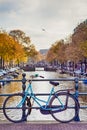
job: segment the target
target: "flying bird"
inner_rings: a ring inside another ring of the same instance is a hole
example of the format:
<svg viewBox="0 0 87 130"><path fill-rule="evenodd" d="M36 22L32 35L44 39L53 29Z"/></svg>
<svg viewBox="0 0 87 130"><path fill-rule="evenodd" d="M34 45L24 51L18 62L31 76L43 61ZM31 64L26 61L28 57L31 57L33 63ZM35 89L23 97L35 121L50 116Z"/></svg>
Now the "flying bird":
<svg viewBox="0 0 87 130"><path fill-rule="evenodd" d="M43 27L42 30L42 31L46 31Z"/></svg>

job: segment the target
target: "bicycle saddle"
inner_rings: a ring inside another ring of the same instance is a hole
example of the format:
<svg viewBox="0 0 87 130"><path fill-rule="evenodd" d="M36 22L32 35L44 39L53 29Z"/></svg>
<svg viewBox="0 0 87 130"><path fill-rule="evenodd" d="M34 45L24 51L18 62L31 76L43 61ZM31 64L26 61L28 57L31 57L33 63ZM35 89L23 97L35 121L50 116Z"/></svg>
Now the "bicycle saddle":
<svg viewBox="0 0 87 130"><path fill-rule="evenodd" d="M57 82L53 81L50 81L50 85L51 84L55 86L59 85L59 82L55 81Z"/></svg>

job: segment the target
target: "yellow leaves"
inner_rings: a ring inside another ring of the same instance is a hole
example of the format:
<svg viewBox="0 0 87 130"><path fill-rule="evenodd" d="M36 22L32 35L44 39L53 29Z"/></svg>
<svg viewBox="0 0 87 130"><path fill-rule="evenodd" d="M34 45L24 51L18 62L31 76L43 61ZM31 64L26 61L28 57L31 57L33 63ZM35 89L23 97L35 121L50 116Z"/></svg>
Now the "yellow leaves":
<svg viewBox="0 0 87 130"><path fill-rule="evenodd" d="M23 58L25 54L24 51L22 47L22 45L21 45L12 38L12 37L5 33L0 33L0 55L5 61L9 61L19 59L21 60L22 56Z"/></svg>
<svg viewBox="0 0 87 130"><path fill-rule="evenodd" d="M37 55L38 53L36 50L34 45L33 44L28 47L24 47L26 55L29 57L33 57Z"/></svg>
<svg viewBox="0 0 87 130"><path fill-rule="evenodd" d="M12 55L11 51L14 49L14 42L12 38L8 35L5 33L1 33L0 36L0 56L5 57L5 54L6 56L9 52L9 55Z"/></svg>
<svg viewBox="0 0 87 130"><path fill-rule="evenodd" d="M50 48L47 54L46 59L46 60L50 62L54 60L56 58L56 54L54 53L52 48Z"/></svg>
<svg viewBox="0 0 87 130"><path fill-rule="evenodd" d="M18 61L23 61L24 57L25 57L25 53L23 48L22 45L21 45L16 42L15 43L15 59L19 60L18 59L20 60Z"/></svg>
<svg viewBox="0 0 87 130"><path fill-rule="evenodd" d="M80 47L81 51L83 56L87 58L87 41L86 41L82 43L81 42Z"/></svg>
<svg viewBox="0 0 87 130"><path fill-rule="evenodd" d="M58 41L54 43L48 52L47 56L47 60L50 61L52 61L56 59L62 63L66 60L65 57L65 51L66 45L65 45L63 40L59 41Z"/></svg>
<svg viewBox="0 0 87 130"><path fill-rule="evenodd" d="M76 64L81 58L81 53L79 49L79 46L71 44L69 44L66 49L66 54L65 52L67 60L72 61L74 61Z"/></svg>

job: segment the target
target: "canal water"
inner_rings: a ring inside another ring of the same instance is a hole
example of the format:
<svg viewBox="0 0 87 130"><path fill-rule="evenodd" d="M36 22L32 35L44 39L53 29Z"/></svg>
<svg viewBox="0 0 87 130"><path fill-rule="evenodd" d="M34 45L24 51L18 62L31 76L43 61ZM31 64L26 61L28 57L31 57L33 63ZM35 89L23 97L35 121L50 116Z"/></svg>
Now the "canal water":
<svg viewBox="0 0 87 130"><path fill-rule="evenodd" d="M57 72L50 72L44 71L41 69L42 70L38 70L30 72L23 72L26 73L26 76L27 80L30 76L30 75L34 74L38 74L42 76L44 76L45 79L49 79L62 78L73 78L68 75L64 74L60 74ZM5 84L7 85L1 87L0 90L0 94L6 94L11 93L22 92L22 83L18 82L12 82L8 84ZM32 84L34 93L49 93L51 89L52 85L51 87L51 84L49 84L49 81L34 81ZM42 115L39 110L32 110L31 115L29 115L27 120L30 121L38 121L55 120L49 115ZM55 88L57 90L70 88L74 88L75 85L73 81L59 81L60 85L59 86ZM81 109L80 112L80 120L83 121L87 121L87 109ZM79 91L86 92L87 92L87 86L83 85L82 84L80 81L79 87L80 85L79 90ZM81 98L80 96L79 100L82 106L83 105L87 105L87 97ZM3 112L4 111L0 110L0 121L2 121L6 120L6 119L3 114ZM2 107L2 105L6 97L0 97L0 107ZM23 74L19 75L18 79L22 79L22 75ZM28 84L29 83L26 83L26 88ZM43 98L47 98L45 97L40 97Z"/></svg>

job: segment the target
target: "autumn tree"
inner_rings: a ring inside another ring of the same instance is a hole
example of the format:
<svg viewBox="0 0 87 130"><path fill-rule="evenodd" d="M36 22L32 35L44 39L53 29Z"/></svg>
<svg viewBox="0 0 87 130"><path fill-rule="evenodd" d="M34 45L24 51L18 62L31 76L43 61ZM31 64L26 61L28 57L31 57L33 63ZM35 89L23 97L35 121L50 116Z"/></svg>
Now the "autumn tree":
<svg viewBox="0 0 87 130"><path fill-rule="evenodd" d="M75 58L75 54L77 56L78 60L78 61L84 58L82 57L85 56L86 52L85 54L86 51L85 51L87 48L86 49L87 45L86 47L87 37L87 20L85 20L85 21L81 23L74 29L74 33L72 35L72 42L71 46L73 47L73 51L74 53L73 54Z"/></svg>
<svg viewBox="0 0 87 130"><path fill-rule="evenodd" d="M73 34L70 36L68 40L66 38L66 41L63 40L55 42L51 47L48 52L47 56L47 60L50 61L52 61L56 59L62 64L68 62L72 62L75 66L75 64L79 63L83 64L82 63L87 61L87 20L85 20L85 21L79 24L74 30Z"/></svg>
<svg viewBox="0 0 87 130"><path fill-rule="evenodd" d="M65 51L66 45L65 45L63 40L62 40L55 42L52 46L48 52L47 57L47 59L51 61L54 60L58 60L59 62L59 63L63 64L66 60L65 55Z"/></svg>
<svg viewBox="0 0 87 130"><path fill-rule="evenodd" d="M23 31L19 30L14 30L10 31L9 35L10 35L18 42L20 43L18 44L22 44L25 51L27 57L32 57L33 58L36 54L37 56L37 52L34 45L32 44L29 36L26 36L26 35Z"/></svg>
<svg viewBox="0 0 87 130"><path fill-rule="evenodd" d="M0 51L1 63L1 67L5 65L3 65L5 61L7 63L8 63L12 61L12 62L15 61L13 62L17 61L17 58L18 60L20 56L19 55L20 53L22 59L24 56L24 51L21 45L17 44L19 43L17 42L10 36L6 33L0 33Z"/></svg>
<svg viewBox="0 0 87 130"><path fill-rule="evenodd" d="M14 51L15 47L13 39L11 37L10 38L8 34L4 33L0 33L0 50L1 64L1 68L4 61L8 61L14 57Z"/></svg>
<svg viewBox="0 0 87 130"><path fill-rule="evenodd" d="M85 21L81 23L74 29L74 33L72 34L71 39L72 39L68 46L67 45L66 54L67 60L72 61L70 62L74 62L74 64L75 64L79 62L82 64L83 60L85 59L87 46L86 47L87 35L87 20L85 20Z"/></svg>
<svg viewBox="0 0 87 130"><path fill-rule="evenodd" d="M46 56L46 60L49 62L51 62L55 60L56 59L56 55L54 51L53 46L48 50L48 52Z"/></svg>
<svg viewBox="0 0 87 130"><path fill-rule="evenodd" d="M19 67L19 63L26 62L27 60L27 59L23 46L15 41L15 55L14 60L15 62Z"/></svg>
<svg viewBox="0 0 87 130"><path fill-rule="evenodd" d="M68 43L65 51L66 59L67 61L71 61L75 63L77 63L82 59L82 55L81 51L80 46L76 45L72 43L69 44Z"/></svg>
<svg viewBox="0 0 87 130"><path fill-rule="evenodd" d="M87 58L87 41L83 42L80 44L81 53L83 57Z"/></svg>
<svg viewBox="0 0 87 130"><path fill-rule="evenodd" d="M72 35L72 42L76 44L79 44L85 41L87 41L87 20L85 20L85 21L81 23L74 29L74 33Z"/></svg>
<svg viewBox="0 0 87 130"><path fill-rule="evenodd" d="M31 41L30 42L30 38L27 36L26 35L23 31L16 29L18 30L11 30L9 33L9 35L13 37L15 40L16 41L25 46L29 46Z"/></svg>

